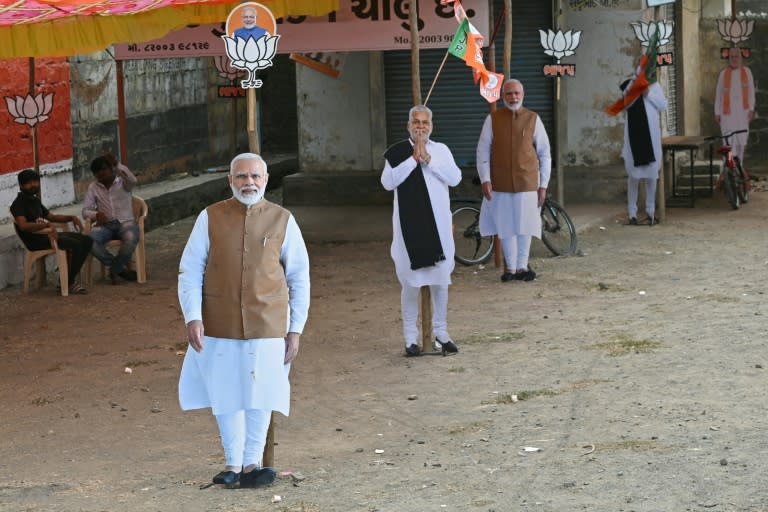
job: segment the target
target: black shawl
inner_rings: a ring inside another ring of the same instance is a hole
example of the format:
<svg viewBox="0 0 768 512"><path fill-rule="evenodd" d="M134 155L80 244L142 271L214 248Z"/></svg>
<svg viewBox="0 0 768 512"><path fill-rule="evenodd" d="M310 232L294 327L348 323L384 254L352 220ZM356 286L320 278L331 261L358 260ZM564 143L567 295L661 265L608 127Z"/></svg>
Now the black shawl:
<svg viewBox="0 0 768 512"><path fill-rule="evenodd" d="M426 184L420 164L410 174L397 188L398 205L401 230L406 249L411 263L412 270L433 266L438 262L446 259L443 251ZM390 166L394 168L414 154L410 140L404 140L394 144L386 150L384 155Z"/></svg>
<svg viewBox="0 0 768 512"><path fill-rule="evenodd" d="M643 96L636 99L631 106L627 108L627 126L629 143L633 158L634 166L644 166L656 161L653 149L645 104ZM630 81L628 79L620 86L623 91L629 86Z"/></svg>

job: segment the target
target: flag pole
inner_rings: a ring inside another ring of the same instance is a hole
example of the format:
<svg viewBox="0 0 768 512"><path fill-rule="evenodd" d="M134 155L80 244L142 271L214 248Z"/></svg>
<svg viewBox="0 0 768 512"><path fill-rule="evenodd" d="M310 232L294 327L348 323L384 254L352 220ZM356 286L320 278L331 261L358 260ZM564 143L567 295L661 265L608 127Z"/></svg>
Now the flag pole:
<svg viewBox="0 0 768 512"><path fill-rule="evenodd" d="M443 68L449 54L447 49L446 52L433 80L424 102L424 106L426 106L428 102L434 87L439 76Z"/></svg>

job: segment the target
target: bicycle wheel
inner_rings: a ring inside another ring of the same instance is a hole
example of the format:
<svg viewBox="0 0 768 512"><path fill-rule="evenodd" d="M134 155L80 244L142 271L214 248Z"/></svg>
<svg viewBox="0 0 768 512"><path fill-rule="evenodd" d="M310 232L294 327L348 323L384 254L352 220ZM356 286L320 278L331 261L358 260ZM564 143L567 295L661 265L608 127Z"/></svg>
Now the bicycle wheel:
<svg viewBox="0 0 768 512"><path fill-rule="evenodd" d="M745 177L745 173L738 157L734 157L734 161L736 165L736 169L738 174L738 178L737 181L738 185L737 190L741 203L747 203L749 200L749 190L750 186L749 182Z"/></svg>
<svg viewBox="0 0 768 512"><path fill-rule="evenodd" d="M486 262L490 257L493 250L493 236L481 236L479 228L479 217L480 211L476 207L467 205L459 207L452 212L452 228L455 247L455 255L454 259L461 264L469 266Z"/></svg>
<svg viewBox="0 0 768 512"><path fill-rule="evenodd" d="M733 209L738 209L740 205L740 200L739 196L737 192L737 184L735 176L735 169L727 168L725 173L724 186L726 197L729 203Z"/></svg>
<svg viewBox="0 0 768 512"><path fill-rule="evenodd" d="M554 201L547 199L544 204L541 211L542 227L542 241L551 252L557 256L563 256L572 254L576 251L577 243L576 231L572 221L568 215L562 207Z"/></svg>

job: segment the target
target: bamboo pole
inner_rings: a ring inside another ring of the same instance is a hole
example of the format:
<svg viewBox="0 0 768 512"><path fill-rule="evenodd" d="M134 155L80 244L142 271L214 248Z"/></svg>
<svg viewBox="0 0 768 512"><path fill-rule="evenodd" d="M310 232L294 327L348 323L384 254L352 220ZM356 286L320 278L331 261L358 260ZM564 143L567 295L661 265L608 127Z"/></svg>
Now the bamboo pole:
<svg viewBox="0 0 768 512"><path fill-rule="evenodd" d="M443 68L449 54L449 53L446 49L446 52L432 82L432 83L423 104L426 106L428 102L434 87L439 76Z"/></svg>

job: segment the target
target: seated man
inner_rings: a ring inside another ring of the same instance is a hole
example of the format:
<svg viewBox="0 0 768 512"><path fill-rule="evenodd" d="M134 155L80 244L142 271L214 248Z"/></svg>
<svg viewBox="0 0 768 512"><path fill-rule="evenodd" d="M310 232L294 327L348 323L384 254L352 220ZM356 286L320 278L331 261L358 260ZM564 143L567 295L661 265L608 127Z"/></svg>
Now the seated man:
<svg viewBox="0 0 768 512"><path fill-rule="evenodd" d="M37 232L50 227L49 222L72 222L78 231L82 231L82 224L76 216L60 215L51 213L42 203L39 197L40 187L40 176L31 168L18 173L18 179L20 191L10 208L11 213L14 219L16 231L28 250L33 251L52 248L51 239L56 240L59 248L69 252L68 282L70 294L86 293L85 287L74 282L91 248L93 241L89 236L80 233L58 232L54 229L49 233L42 234Z"/></svg>
<svg viewBox="0 0 768 512"><path fill-rule="evenodd" d="M138 180L126 166L121 164L110 154L92 160L91 170L96 179L87 189L82 212L83 217L96 222L96 227L90 232L94 242L92 252L95 257L110 269L110 277L112 284L117 284L117 276L129 281L137 281L136 271L126 268L139 241L139 229L134 217L132 203L132 190ZM112 240L122 240L118 253L114 255L106 249L106 244Z"/></svg>

